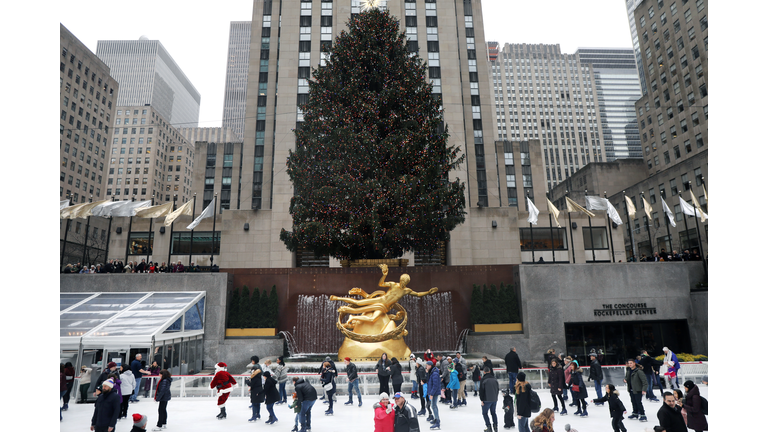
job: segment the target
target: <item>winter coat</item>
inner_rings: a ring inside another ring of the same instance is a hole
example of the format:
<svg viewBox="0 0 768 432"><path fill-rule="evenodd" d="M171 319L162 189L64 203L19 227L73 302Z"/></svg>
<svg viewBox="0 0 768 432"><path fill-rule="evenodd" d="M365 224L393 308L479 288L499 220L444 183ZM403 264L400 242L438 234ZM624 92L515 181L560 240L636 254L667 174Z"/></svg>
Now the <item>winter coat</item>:
<svg viewBox="0 0 768 432"><path fill-rule="evenodd" d="M395 406L394 432L420 432L419 423L416 409L406 401L402 408L396 405Z"/></svg>
<svg viewBox="0 0 768 432"><path fill-rule="evenodd" d="M122 385L122 381L119 377L116 379L114 379L115 387L113 390L117 391L117 392L121 399L122 397L122 391L121 389Z"/></svg>
<svg viewBox="0 0 768 432"><path fill-rule="evenodd" d="M538 427L531 425L531 431L534 432L554 432L554 431L549 429L546 424L547 423L545 423Z"/></svg>
<svg viewBox="0 0 768 432"><path fill-rule="evenodd" d="M647 375L654 374L654 371L658 372L659 366L661 366L662 362L657 360L654 358L647 355L642 355L639 364L643 367L643 372Z"/></svg>
<svg viewBox="0 0 768 432"><path fill-rule="evenodd" d="M480 381L483 375L481 370L482 366L483 365L474 365L473 369L472 370L472 380L476 382Z"/></svg>
<svg viewBox="0 0 768 432"><path fill-rule="evenodd" d="M449 381L447 385L446 384L446 388L450 389L457 390L460 388L460 384L458 378L458 372L454 369L450 369L449 376Z"/></svg>
<svg viewBox="0 0 768 432"><path fill-rule="evenodd" d="M136 382L132 372L129 368L128 370L127 370L120 375L121 386L120 387L122 395L127 395L132 394L136 386Z"/></svg>
<svg viewBox="0 0 768 432"><path fill-rule="evenodd" d="M568 365L564 365L563 368L564 375L566 386L570 381L571 371L570 362Z"/></svg>
<svg viewBox="0 0 768 432"><path fill-rule="evenodd" d="M569 383L574 394L574 397L578 399L586 399L588 396L586 387L584 383L583 376L583 370L580 368L578 368L574 371L572 371ZM579 385L579 390L577 393L573 387L575 385Z"/></svg>
<svg viewBox="0 0 768 432"><path fill-rule="evenodd" d="M674 354L671 350L667 350L669 351L665 354L664 362L665 364L671 361L674 363L674 369L676 373L680 368L681 367L677 357L675 353Z"/></svg>
<svg viewBox="0 0 768 432"><path fill-rule="evenodd" d="M65 367L64 370L65 379L67 384L72 384L74 383L75 371L73 367Z"/></svg>
<svg viewBox="0 0 768 432"><path fill-rule="evenodd" d="M434 353L426 353L425 351L424 358L424 365L423 365L426 369L426 362L428 361L432 361L434 366L439 366L437 363L437 361L434 355Z"/></svg>
<svg viewBox="0 0 768 432"><path fill-rule="evenodd" d="M516 409L518 416L530 418L531 416L531 392L533 391L531 385L525 381L524 388L521 388L517 383L515 386L515 392L516 396L515 401Z"/></svg>
<svg viewBox="0 0 768 432"><path fill-rule="evenodd" d="M399 363L393 363L388 367L390 368L389 373L391 375L392 383L393 385L398 384L402 384L403 382L402 369L402 365Z"/></svg>
<svg viewBox="0 0 768 432"><path fill-rule="evenodd" d="M492 373L494 369L492 361L489 359L483 362L483 368L486 367L488 367L491 371Z"/></svg>
<svg viewBox="0 0 768 432"><path fill-rule="evenodd" d="M288 408L292 408L296 414L299 414L301 410L301 402L298 401L298 399L295 399Z"/></svg>
<svg viewBox="0 0 768 432"><path fill-rule="evenodd" d="M508 354L505 357L505 362L506 368L508 373L517 373L522 366L520 359L516 352L510 350Z"/></svg>
<svg viewBox="0 0 768 432"><path fill-rule="evenodd" d="M426 367L424 366L417 365L416 374L417 380L419 384L422 384L426 382L428 376L427 374Z"/></svg>
<svg viewBox="0 0 768 432"><path fill-rule="evenodd" d="M554 368L550 367L549 372L548 384L549 384L551 394L555 395L562 394L562 389L565 388L565 375L562 367L558 365Z"/></svg>
<svg viewBox="0 0 768 432"><path fill-rule="evenodd" d="M120 411L122 400L114 389L108 392L102 392L98 397L95 404L94 411L91 421L91 426L103 428L112 427L114 430Z"/></svg>
<svg viewBox="0 0 768 432"><path fill-rule="evenodd" d="M277 383L281 384L287 382L288 378L288 366L286 365L277 365L275 368L275 378L277 382Z"/></svg>
<svg viewBox="0 0 768 432"><path fill-rule="evenodd" d="M458 374L458 378L461 383L467 379L466 366L467 365L463 364L459 361L458 363L454 363L454 368Z"/></svg>
<svg viewBox="0 0 768 432"><path fill-rule="evenodd" d="M603 381L603 375L602 368L600 364L596 358L590 363L589 379Z"/></svg>
<svg viewBox="0 0 768 432"><path fill-rule="evenodd" d="M281 399L277 387L277 382L274 378L270 376L265 379L264 387L265 401L267 405L273 404Z"/></svg>
<svg viewBox="0 0 768 432"><path fill-rule="evenodd" d="M96 388L98 388L108 377L111 372L112 374L112 371L108 368L104 368L97 379L96 384Z"/></svg>
<svg viewBox="0 0 768 432"><path fill-rule="evenodd" d="M444 359L441 363L440 367L440 371L442 382L443 384L447 385L450 380L450 371L448 366L449 362L448 361Z"/></svg>
<svg viewBox="0 0 768 432"><path fill-rule="evenodd" d="M253 370L250 379L250 403L260 403L264 402L264 390L262 382L262 372L260 368Z"/></svg>
<svg viewBox="0 0 768 432"><path fill-rule="evenodd" d="M499 384L492 372L487 374L483 375L479 385L478 394L479 397L482 402L498 402Z"/></svg>
<svg viewBox="0 0 768 432"><path fill-rule="evenodd" d="M636 394L643 392L647 389L647 379L644 372L640 367L636 367L634 370L627 368L625 379L627 383L629 391Z"/></svg>
<svg viewBox="0 0 768 432"><path fill-rule="evenodd" d="M605 394L602 398L594 399L593 402L596 403L603 403L607 401L609 406L610 417L623 419L623 414L626 410L621 400L620 400L618 391L613 391L615 392L609 394Z"/></svg>
<svg viewBox="0 0 768 432"><path fill-rule="evenodd" d="M170 389L171 383L171 379L163 378L158 382L155 395L155 400L159 402L166 402L171 400L171 394Z"/></svg>
<svg viewBox="0 0 768 432"><path fill-rule="evenodd" d="M391 366L391 362L389 359L385 360L379 359L379 360L376 365L375 369L379 377L384 377L389 375L388 371L386 369Z"/></svg>
<svg viewBox="0 0 768 432"><path fill-rule="evenodd" d="M357 379L358 379L358 370L356 364L355 364L351 362L346 367L346 371L348 382L352 382Z"/></svg>
<svg viewBox="0 0 768 432"><path fill-rule="evenodd" d="M708 430L708 423L706 417L701 408L702 400L698 386L695 385L691 390L687 392L683 405L687 413L687 424L689 429L700 430Z"/></svg>
<svg viewBox="0 0 768 432"><path fill-rule="evenodd" d="M659 421L659 425L667 432L688 432L684 419L679 408L671 408L665 404L663 402L658 412L657 417Z"/></svg>
<svg viewBox="0 0 768 432"><path fill-rule="evenodd" d="M427 394L432 397L435 397L441 394L441 379L439 374L439 370L434 366L428 373L427 383Z"/></svg>
<svg viewBox="0 0 768 432"><path fill-rule="evenodd" d="M64 372L60 372L60 392L64 392L67 390L66 377Z"/></svg>
<svg viewBox="0 0 768 432"><path fill-rule="evenodd" d="M374 406L375 413L374 418L375 427L374 432L394 432L394 427L395 411L393 406L390 402L389 412L387 414L387 407L383 407L380 403L376 403Z"/></svg>
<svg viewBox="0 0 768 432"><path fill-rule="evenodd" d="M332 385L332 390L330 391L335 391L336 389L336 385L334 377L335 377L335 370L329 367L324 370L321 377L321 381L323 385L324 386L329 383L333 384Z"/></svg>
<svg viewBox="0 0 768 432"><path fill-rule="evenodd" d="M87 368L86 366L85 371L81 372L79 380L80 385L86 384L90 384L91 380L91 374L93 369L91 368Z"/></svg>
<svg viewBox="0 0 768 432"><path fill-rule="evenodd" d="M297 395L297 399L300 404L304 401L310 401L317 400L317 392L314 387L302 378L301 378L296 381L294 389Z"/></svg>

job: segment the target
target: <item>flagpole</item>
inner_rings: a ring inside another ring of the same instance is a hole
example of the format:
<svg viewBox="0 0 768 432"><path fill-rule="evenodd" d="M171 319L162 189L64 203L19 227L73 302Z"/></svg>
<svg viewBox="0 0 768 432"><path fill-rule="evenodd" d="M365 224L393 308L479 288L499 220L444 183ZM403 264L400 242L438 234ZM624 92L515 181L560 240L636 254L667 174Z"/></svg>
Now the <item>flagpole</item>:
<svg viewBox="0 0 768 432"><path fill-rule="evenodd" d="M125 262L128 263L128 259L130 248L130 239L132 224L132 220L133 216L129 216L129 226L127 232L126 251L126 255ZM135 195L131 198L131 202L135 202Z"/></svg>
<svg viewBox="0 0 768 432"><path fill-rule="evenodd" d="M192 249L194 237L194 229L192 229L190 233L189 257L189 265L191 268L192 264ZM193 196L192 221L193 220L195 219L196 192Z"/></svg>
<svg viewBox="0 0 768 432"><path fill-rule="evenodd" d="M171 265L171 260L170 262L173 243L173 223L172 221L170 232L170 238L168 256L168 265ZM176 206L177 194L174 194L172 209L172 211L176 211Z"/></svg>
<svg viewBox="0 0 768 432"><path fill-rule="evenodd" d="M570 212L566 212L568 213L568 222L569 220L567 232L570 231L571 233L571 240L572 258L572 262L575 263L575 247L573 239L572 226ZM566 190L565 196L567 197L568 195L568 191Z"/></svg>
<svg viewBox="0 0 768 432"><path fill-rule="evenodd" d="M673 251L672 240L669 226L670 224L669 217L666 213L662 207L662 211L663 211L665 215L666 225L667 235L668 233L669 245L670 251Z"/></svg>
<svg viewBox="0 0 768 432"><path fill-rule="evenodd" d="M590 237L591 245L592 249L593 263L596 261L595 250L595 248L593 236L593 231L591 221L591 217L587 214L590 230ZM585 189L585 199L588 194L588 190Z"/></svg>
<svg viewBox="0 0 768 432"><path fill-rule="evenodd" d="M615 250L613 242L612 233L612 221L610 221L608 216L608 212L606 210L606 219L610 242L612 259L612 262L615 263ZM604 197L607 201L607 191L604 191Z"/></svg>
<svg viewBox="0 0 768 432"><path fill-rule="evenodd" d="M532 224L533 223L529 222L530 234L530 244L532 256L532 263L536 264L535 263L534 248L533 239L533 235ZM529 194L526 194L527 199L530 200ZM530 214L531 209L529 208L528 210ZM526 202L527 207L528 206L528 202Z"/></svg>
<svg viewBox="0 0 768 432"><path fill-rule="evenodd" d="M683 210L683 217L686 233L686 239L688 243L688 248L690 248L689 228L687 222L687 216ZM695 208L694 210L694 219L695 217ZM681 243L681 247L682 249L682 245Z"/></svg>
<svg viewBox="0 0 768 432"><path fill-rule="evenodd" d="M108 263L109 257L109 244L111 237L111 226L113 218L112 219L111 213L109 217L109 222L108 226L106 243L105 254L105 265L107 261ZM114 195L112 198L112 202L114 202Z"/></svg>
<svg viewBox="0 0 768 432"><path fill-rule="evenodd" d="M699 248L701 252L700 257L704 265L705 277L707 277L707 267L706 263L704 259L704 250L703 245L701 241L698 219L696 216L697 209L694 206L694 218L696 225L696 229ZM692 195L692 185L689 180L689 189Z"/></svg>
<svg viewBox="0 0 768 432"><path fill-rule="evenodd" d="M637 252L634 239L633 232L634 229L632 221L628 212L627 199L625 192L626 191L622 191L624 198L624 202L625 212L627 219L627 225L628 223L630 237L634 262L638 262Z"/></svg>
<svg viewBox="0 0 768 432"><path fill-rule="evenodd" d="M150 218L149 230L148 234L147 253L147 259L146 257L147 265L148 266L149 266L150 256L150 252L152 247L152 243L153 235L152 228L153 218ZM155 205L154 204L154 193L151 198L151 202L150 207ZM147 266L147 272L149 270Z"/></svg>
<svg viewBox="0 0 768 432"><path fill-rule="evenodd" d="M553 263L555 263L555 252L554 241L551 212L550 214L549 212L549 220L551 239L551 243L552 253Z"/></svg>
<svg viewBox="0 0 768 432"><path fill-rule="evenodd" d="M647 220L651 217L650 216L646 214L647 218L645 226L647 231L649 240L649 244L651 248L651 254L653 257L654 250L653 245L653 241L652 236L650 232L650 220ZM644 192L640 190L641 201L643 201L643 208L645 212L645 209ZM665 258L660 255L659 257L660 259Z"/></svg>
<svg viewBox="0 0 768 432"><path fill-rule="evenodd" d="M60 266L62 268L65 255L68 233L70 226L71 219L67 216L66 223L65 232L63 241L63 245L61 255ZM71 199L70 195L67 195L67 199L69 200ZM64 270L60 268L60 271ZM71 200L70 202L70 207L71 205Z"/></svg>
<svg viewBox="0 0 768 432"><path fill-rule="evenodd" d="M83 252L81 261L85 266L85 260L86 256L88 239L88 235L90 224L90 220L91 216L87 216L87 221L86 225L85 232L83 247ZM90 203L92 203L92 195L90 195L89 202Z"/></svg>
<svg viewBox="0 0 768 432"><path fill-rule="evenodd" d="M213 210L214 208L213 217L213 227L212 231L211 250L211 255L210 259L211 265L211 269L213 268L214 254L215 234L216 216L218 212L216 211L217 197L217 193L214 194L214 199L213 203L214 205Z"/></svg>

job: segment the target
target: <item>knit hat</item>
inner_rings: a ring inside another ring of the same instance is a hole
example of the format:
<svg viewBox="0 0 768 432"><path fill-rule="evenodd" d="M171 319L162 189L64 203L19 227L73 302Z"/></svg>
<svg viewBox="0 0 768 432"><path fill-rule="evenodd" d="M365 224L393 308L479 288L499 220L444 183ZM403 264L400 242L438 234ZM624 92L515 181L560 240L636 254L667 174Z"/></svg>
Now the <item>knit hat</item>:
<svg viewBox="0 0 768 432"><path fill-rule="evenodd" d="M519 372L517 375L517 381L519 381L524 382L526 379L526 374L523 372Z"/></svg>
<svg viewBox="0 0 768 432"><path fill-rule="evenodd" d="M427 365L432 366L434 366L433 362L430 360L431 361L427 361Z"/></svg>
<svg viewBox="0 0 768 432"><path fill-rule="evenodd" d="M107 386L111 388L114 388L115 385L113 380L111 378L106 380L102 383L102 386L106 385Z"/></svg>
<svg viewBox="0 0 768 432"><path fill-rule="evenodd" d="M325 361L331 362L329 361L331 361L331 357L330 356L326 356Z"/></svg>
<svg viewBox="0 0 768 432"><path fill-rule="evenodd" d="M148 420L147 416L136 413L132 415L134 423L134 426L137 426L141 428L145 428Z"/></svg>
<svg viewBox="0 0 768 432"><path fill-rule="evenodd" d="M416 358L416 363L420 365L424 363L423 362L421 358Z"/></svg>
<svg viewBox="0 0 768 432"><path fill-rule="evenodd" d="M114 362L110 362L107 364L107 368L117 367L117 364Z"/></svg>
<svg viewBox="0 0 768 432"><path fill-rule="evenodd" d="M263 374L264 377L271 377L271 373L269 371L265 371Z"/></svg>
<svg viewBox="0 0 768 432"><path fill-rule="evenodd" d="M565 432L566 430L567 432L571 430L571 428L570 424L566 424L564 428L565 428Z"/></svg>
<svg viewBox="0 0 768 432"><path fill-rule="evenodd" d="M226 363L222 362L220 362L216 364L215 367L216 372L228 369Z"/></svg>
<svg viewBox="0 0 768 432"><path fill-rule="evenodd" d="M349 357L345 357L344 360L347 361L351 361L351 358Z"/></svg>
<svg viewBox="0 0 768 432"><path fill-rule="evenodd" d="M389 399L389 397L388 393L384 392L380 394L379 400L382 401L380 400L387 398L385 399Z"/></svg>
<svg viewBox="0 0 768 432"><path fill-rule="evenodd" d="M415 354L411 353L410 356L411 359L414 359L416 357Z"/></svg>

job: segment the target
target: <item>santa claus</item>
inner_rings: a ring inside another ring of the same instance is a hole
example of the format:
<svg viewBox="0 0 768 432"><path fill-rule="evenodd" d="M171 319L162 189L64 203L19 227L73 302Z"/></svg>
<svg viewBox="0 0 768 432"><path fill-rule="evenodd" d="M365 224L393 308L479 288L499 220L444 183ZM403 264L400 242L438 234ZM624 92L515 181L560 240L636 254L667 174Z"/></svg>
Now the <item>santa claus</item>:
<svg viewBox="0 0 768 432"><path fill-rule="evenodd" d="M218 406L221 411L217 418L220 419L226 419L226 413L225 404L232 390L237 384L237 383L233 376L227 372L227 365L223 362L218 362L215 367L216 372L210 385L211 389L217 388Z"/></svg>

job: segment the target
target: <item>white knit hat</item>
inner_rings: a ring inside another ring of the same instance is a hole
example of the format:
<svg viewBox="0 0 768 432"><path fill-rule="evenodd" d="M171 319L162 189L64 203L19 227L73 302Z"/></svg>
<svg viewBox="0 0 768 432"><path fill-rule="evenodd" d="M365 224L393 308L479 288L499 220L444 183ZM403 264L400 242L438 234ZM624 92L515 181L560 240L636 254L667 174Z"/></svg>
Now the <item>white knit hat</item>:
<svg viewBox="0 0 768 432"><path fill-rule="evenodd" d="M380 396L379 400L382 401L380 400L387 398L385 399L389 399L389 397L388 393L384 392L380 394Z"/></svg>

